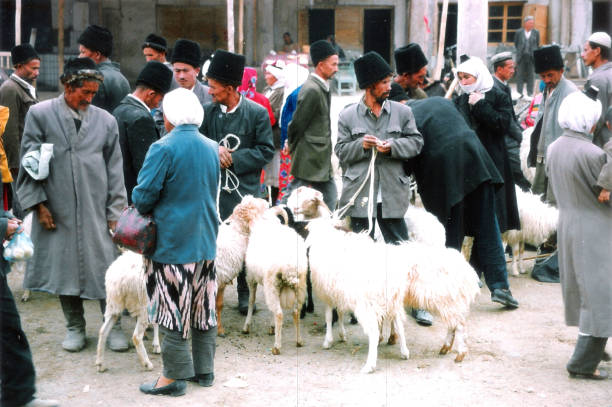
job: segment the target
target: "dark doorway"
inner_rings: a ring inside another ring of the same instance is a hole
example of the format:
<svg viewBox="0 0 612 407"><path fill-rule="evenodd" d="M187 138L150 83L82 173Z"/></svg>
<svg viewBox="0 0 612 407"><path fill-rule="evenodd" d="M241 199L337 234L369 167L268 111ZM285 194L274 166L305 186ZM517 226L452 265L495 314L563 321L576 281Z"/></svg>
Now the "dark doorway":
<svg viewBox="0 0 612 407"><path fill-rule="evenodd" d="M309 9L309 43L312 43L317 40L326 39L328 35L335 34L335 13L334 9Z"/></svg>
<svg viewBox="0 0 612 407"><path fill-rule="evenodd" d="M30 41L30 37L33 27L37 30L35 47L38 52L50 52L57 39L53 36L52 25L51 0L22 0L21 25L21 37L20 41L22 44ZM15 44L15 1L7 0L0 0L0 50L10 50Z"/></svg>
<svg viewBox="0 0 612 407"><path fill-rule="evenodd" d="M392 22L391 17L391 9L366 9L364 12L364 53L371 51L375 51L381 55L387 62L390 62L391 44L391 26Z"/></svg>
<svg viewBox="0 0 612 407"><path fill-rule="evenodd" d="M612 4L607 1L594 1L593 4L592 29L592 32L597 32L599 31L608 32L608 33L612 31Z"/></svg>
<svg viewBox="0 0 612 407"><path fill-rule="evenodd" d="M449 4L448 6L446 26L445 37L445 41L444 48L457 44L457 24L458 8L457 4ZM438 4L438 15L441 16L442 14L442 4Z"/></svg>

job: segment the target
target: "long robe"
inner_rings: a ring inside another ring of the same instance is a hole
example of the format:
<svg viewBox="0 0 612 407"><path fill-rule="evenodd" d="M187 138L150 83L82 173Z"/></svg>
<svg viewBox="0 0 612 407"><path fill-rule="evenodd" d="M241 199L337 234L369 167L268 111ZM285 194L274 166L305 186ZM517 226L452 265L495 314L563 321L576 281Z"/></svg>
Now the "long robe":
<svg viewBox="0 0 612 407"><path fill-rule="evenodd" d="M612 105L612 62L607 62L592 71L584 88L590 85L596 86L599 90L597 98L602 103L602 114L595 130L593 139L593 143L601 147L605 145L610 139L612 134L606 125L605 115L607 111L608 107Z"/></svg>
<svg viewBox="0 0 612 407"><path fill-rule="evenodd" d="M612 336L612 266L610 262L610 253L612 253L612 207L609 202L604 204L598 202L599 189L596 184L607 159L604 151L592 143L591 139L579 133L567 130L564 134L549 146L547 153L546 171L549 178L550 186L559 208L558 241L560 274L565 311L565 319L568 326L578 326L582 333L604 338Z"/></svg>
<svg viewBox="0 0 612 407"><path fill-rule="evenodd" d="M21 149L22 155L30 151L39 149L41 143L52 143L54 155L50 162L49 175L46 180L36 181L21 167L17 183L17 191L20 202L25 209L32 208L42 202L49 208L57 228L49 232L41 226L35 210L32 225L32 237L35 248L34 256L28 263L23 288L63 295L71 295L89 299L105 299L104 273L117 254L108 230L107 221L116 221L127 202L123 176L122 158L116 121L109 113L91 104L84 113L79 132L62 94L57 98L45 101L31 107L26 120Z"/></svg>

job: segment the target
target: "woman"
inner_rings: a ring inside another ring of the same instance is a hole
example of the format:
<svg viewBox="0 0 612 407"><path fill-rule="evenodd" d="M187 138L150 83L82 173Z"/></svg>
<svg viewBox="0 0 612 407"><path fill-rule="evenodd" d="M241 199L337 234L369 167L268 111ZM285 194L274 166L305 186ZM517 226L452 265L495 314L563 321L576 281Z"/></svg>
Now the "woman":
<svg viewBox="0 0 612 407"><path fill-rule="evenodd" d="M203 109L194 93L181 87L165 95L163 102L164 122L168 135L150 146L138 178L138 183L132 194L134 206L143 214L151 213L157 225L157 239L155 252L144 260L150 322L159 324L163 333L162 350L163 373L156 381L141 385L140 390L145 394L178 396L185 394L187 380L197 381L202 386L212 386L216 334L215 299L217 287L214 263L218 225L216 209L216 198L220 168L217 144L201 135L197 130L203 119ZM190 354L187 339L191 332L192 350Z"/></svg>
<svg viewBox="0 0 612 407"><path fill-rule="evenodd" d="M551 189L559 210L558 239L560 276L565 312L565 321L568 326L576 326L580 329L574 352L566 367L571 377L594 379L606 379L609 373L597 367L601 360L610 358L605 353L607 338L612 336L612 268L609 263L612 250L612 208L609 201L602 199L598 200L602 187L612 185L612 175L601 171L612 159L603 150L592 143L592 135L601 113L601 105L595 96L591 99L580 92L573 92L564 99L559 109L558 120L560 127L564 130L563 135L550 145L547 152L546 171Z"/></svg>
<svg viewBox="0 0 612 407"><path fill-rule="evenodd" d="M268 65L265 69L265 80L267 85L263 91L264 96L269 100L275 120L275 123L272 128L274 141L275 153L273 158L264 168L265 173L264 184L271 188L271 203L276 204L279 192L279 175L281 159L280 154L281 145L280 142L281 134L280 123L281 109L283 104L284 94L284 79L283 70L275 65Z"/></svg>

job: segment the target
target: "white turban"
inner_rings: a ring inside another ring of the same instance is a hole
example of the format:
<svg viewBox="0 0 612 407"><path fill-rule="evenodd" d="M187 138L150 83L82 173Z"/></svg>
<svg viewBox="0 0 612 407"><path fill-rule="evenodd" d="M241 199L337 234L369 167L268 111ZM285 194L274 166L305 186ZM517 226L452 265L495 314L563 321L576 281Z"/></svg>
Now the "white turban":
<svg viewBox="0 0 612 407"><path fill-rule="evenodd" d="M457 66L457 72L461 72L469 74L476 77L476 83L469 85L463 85L459 82L461 89L466 93L476 92L485 93L491 89L494 85L493 78L485 65L481 59L477 57L471 57L469 59Z"/></svg>
<svg viewBox="0 0 612 407"><path fill-rule="evenodd" d="M597 123L601 115L602 109L601 102L590 98L580 91L575 91L564 98L558 111L558 121L561 128L566 129L585 134L589 134L594 125Z"/></svg>
<svg viewBox="0 0 612 407"><path fill-rule="evenodd" d="M273 65L269 65L265 67L266 71L272 75L279 81L284 81L284 70Z"/></svg>
<svg viewBox="0 0 612 407"><path fill-rule="evenodd" d="M204 117L204 112L201 103L195 94L190 90L180 87L171 91L164 96L162 107L164 115L169 122L175 127L184 124L194 124L200 126Z"/></svg>

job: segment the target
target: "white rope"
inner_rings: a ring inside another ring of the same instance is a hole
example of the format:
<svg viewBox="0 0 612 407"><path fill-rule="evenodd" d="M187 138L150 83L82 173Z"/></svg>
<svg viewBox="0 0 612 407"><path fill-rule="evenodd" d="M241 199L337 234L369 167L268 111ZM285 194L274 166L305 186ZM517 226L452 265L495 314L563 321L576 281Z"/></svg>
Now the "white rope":
<svg viewBox="0 0 612 407"><path fill-rule="evenodd" d="M332 216L336 219L340 218L355 204L355 200L364 188L369 179L370 181L368 203L368 234L372 231L373 225L372 218L374 206L374 176L375 162L377 154L377 150L372 147L372 155L366 176L361 185L345 206L335 211Z"/></svg>
<svg viewBox="0 0 612 407"><path fill-rule="evenodd" d="M221 172L219 175L219 187L217 190L217 203L216 201L218 219L220 223L224 223L223 222L220 215L220 209L219 205L220 195L221 190L231 194L234 190L239 195L242 200L243 197L238 190L239 184L240 184L237 175L227 168L225 168L225 182L223 187L221 181ZM236 135L229 133L219 142L219 146L226 148L230 153L236 151L240 145L240 139ZM230 144L230 139L234 139L236 141L236 145L232 147Z"/></svg>

